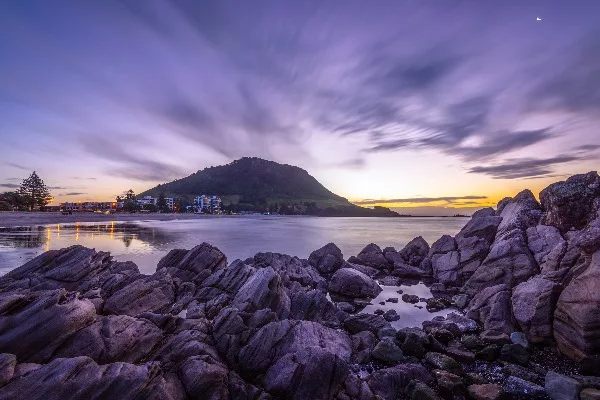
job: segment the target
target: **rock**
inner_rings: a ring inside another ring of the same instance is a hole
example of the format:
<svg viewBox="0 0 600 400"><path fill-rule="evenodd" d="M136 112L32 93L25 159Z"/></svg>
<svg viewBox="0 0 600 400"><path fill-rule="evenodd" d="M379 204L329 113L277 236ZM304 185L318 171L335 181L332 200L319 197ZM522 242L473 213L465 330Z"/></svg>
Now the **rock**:
<svg viewBox="0 0 600 400"><path fill-rule="evenodd" d="M391 328L390 323L383 318L383 317L371 314L357 314L349 317L344 321L344 326L347 331L351 333L358 333L364 331L369 331L376 334L383 328Z"/></svg>
<svg viewBox="0 0 600 400"><path fill-rule="evenodd" d="M283 320L269 323L259 329L239 352L238 359L241 370L250 377L264 372L280 358L289 353L295 353L302 349L309 347L319 347L337 356L346 362L350 360L351 350L351 339L345 332L325 327L315 322Z"/></svg>
<svg viewBox="0 0 600 400"><path fill-rule="evenodd" d="M523 348L528 349L529 347L529 343L526 336L523 332L512 332L510 336L511 341L513 344L517 344L522 346Z"/></svg>
<svg viewBox="0 0 600 400"><path fill-rule="evenodd" d="M456 325L462 334L463 333L474 332L478 329L476 321L465 316L457 313L452 312L447 315L442 321L443 322L443 326Z"/></svg>
<svg viewBox="0 0 600 400"><path fill-rule="evenodd" d="M371 358L371 354L376 344L377 339L375 335L371 332L367 331L363 331L358 333L351 336L352 356L351 354L350 362L356 364L363 364L369 362Z"/></svg>
<svg viewBox="0 0 600 400"><path fill-rule="evenodd" d="M408 243L399 253L401 257L405 260L406 264L414 267L418 267L427 256L430 249L428 244L420 235Z"/></svg>
<svg viewBox="0 0 600 400"><path fill-rule="evenodd" d="M224 254L217 248L207 243L203 243L189 250L177 249L172 250L164 257L159 262L157 266L157 273L163 268L171 277L180 279L183 282L191 282L200 284L214 272L218 269L227 267L227 260Z"/></svg>
<svg viewBox="0 0 600 400"><path fill-rule="evenodd" d="M388 298L386 301L386 302L397 303L398 303L398 298Z"/></svg>
<svg viewBox="0 0 600 400"><path fill-rule="evenodd" d="M391 322L396 321L400 319L400 317L395 310L387 310L383 315L384 319L389 322Z"/></svg>
<svg viewBox="0 0 600 400"><path fill-rule="evenodd" d="M258 270L239 290L232 301L231 304L241 311L251 312L267 308L273 311L280 319L284 319L288 318L290 311L290 300L283 286L281 277L270 267L266 267Z"/></svg>
<svg viewBox="0 0 600 400"><path fill-rule="evenodd" d="M501 352L500 356L501 360L522 365L526 365L529 361L530 355L524 347L519 344L506 344L501 348Z"/></svg>
<svg viewBox="0 0 600 400"><path fill-rule="evenodd" d="M418 303L419 301L419 297L415 295L405 294L402 295L402 300L407 303L414 304Z"/></svg>
<svg viewBox="0 0 600 400"><path fill-rule="evenodd" d="M455 337L454 336L451 332L445 329L436 329L432 331L434 336L436 340L440 341L442 343L446 344Z"/></svg>
<svg viewBox="0 0 600 400"><path fill-rule="evenodd" d="M484 342L480 339L478 335L472 334L470 335L466 335L461 338L461 344L466 348L470 350L477 350L481 349L485 346Z"/></svg>
<svg viewBox="0 0 600 400"><path fill-rule="evenodd" d="M372 373L367 382L373 393L378 396L384 399L395 399L405 390L412 381L419 381L428 384L433 383L433 378L425 368L419 364L402 364L389 368L380 369Z"/></svg>
<svg viewBox="0 0 600 400"><path fill-rule="evenodd" d="M340 328L345 320L348 316L347 312L344 312L337 307L327 298L326 294L321 291L316 289L312 289L307 292L301 291L295 291L290 294L290 300L291 304L289 318L291 319L313 321L318 322L326 326L334 328ZM352 306L352 311L355 309Z"/></svg>
<svg viewBox="0 0 600 400"><path fill-rule="evenodd" d="M0 388L10 381L15 371L15 367L17 362L16 356L12 354L2 353L0 356Z"/></svg>
<svg viewBox="0 0 600 400"><path fill-rule="evenodd" d="M56 400L70 398L76 399L91 398L108 398L131 399L135 398L176 400L186 396L177 380L164 373L156 363L148 363L140 365L136 365L125 363L115 363L103 365L99 365L86 356L65 359L58 358L10 382L0 390L0 400L9 400L19 398L35 400Z"/></svg>
<svg viewBox="0 0 600 400"><path fill-rule="evenodd" d="M434 254L431 259L433 274L434 279L438 282L450 285L458 284L460 281L460 253L457 251L451 251L451 252L440 254Z"/></svg>
<svg viewBox="0 0 600 400"><path fill-rule="evenodd" d="M594 171L586 174L572 176L565 181L552 184L540 192L540 200L542 207L545 212L543 219L544 224L557 227L560 231L565 232L573 228L580 229L584 227L594 215L595 208L594 201L600 194L600 176Z"/></svg>
<svg viewBox="0 0 600 400"><path fill-rule="evenodd" d="M579 359L588 354L597 354L600 350L600 315L597 311L600 306L600 292L596 289L600 283L600 251L596 251L592 257L590 265L583 273L571 281L560 295L554 315L554 337L561 351L572 358Z"/></svg>
<svg viewBox="0 0 600 400"><path fill-rule="evenodd" d="M277 253L268 252L264 253L257 253L254 257L254 268L265 268L270 267L279 275L284 286L289 289L292 285L300 285L304 290L317 289L325 289L327 284L324 278L320 275L318 271L309 264L307 260L302 260L297 257L293 257L288 255Z"/></svg>
<svg viewBox="0 0 600 400"><path fill-rule="evenodd" d="M502 366L502 371L505 375L510 376L514 376L529 382L537 383L541 382L540 376L536 373L530 368L526 368L518 365L509 363L505 363L503 367Z"/></svg>
<svg viewBox="0 0 600 400"><path fill-rule="evenodd" d="M383 327L377 332L377 336L380 340L386 337L390 337L395 338L397 335L397 331L392 327Z"/></svg>
<svg viewBox="0 0 600 400"><path fill-rule="evenodd" d="M512 297L512 308L514 316L516 320L528 339L535 343L544 343L553 340L553 326L554 310L562 289L560 285L541 276L535 276L529 280L518 285L514 290Z"/></svg>
<svg viewBox="0 0 600 400"><path fill-rule="evenodd" d="M559 269L561 260L566 252L567 248L567 243L563 238L558 229L552 226L542 225L531 227L526 230L529 248L533 254L535 259L539 266L543 275Z"/></svg>
<svg viewBox="0 0 600 400"><path fill-rule="evenodd" d="M476 358L482 360L490 362L497 360L500 356L501 346L497 344L493 344L485 347L481 350L476 353Z"/></svg>
<svg viewBox="0 0 600 400"><path fill-rule="evenodd" d="M470 364L475 362L476 357L474 353L465 349L457 347L447 347L446 354L458 361L462 363Z"/></svg>
<svg viewBox="0 0 600 400"><path fill-rule="evenodd" d="M347 261L355 264L359 264L382 270L389 269L392 265L385 259L384 255L379 246L375 244L371 243L364 248L356 257L352 257Z"/></svg>
<svg viewBox="0 0 600 400"><path fill-rule="evenodd" d="M505 393L511 396L518 398L544 399L546 393L544 388L531 382L526 381L522 379L513 376L509 376L507 380L504 389Z"/></svg>
<svg viewBox="0 0 600 400"><path fill-rule="evenodd" d="M163 337L163 332L153 323L145 319L139 319L124 315L100 317L92 324L76 332L55 350L53 357L58 358L67 358L81 356L86 356L101 364L105 364L120 361L136 363L146 358Z"/></svg>
<svg viewBox="0 0 600 400"><path fill-rule="evenodd" d="M84 328L92 323L97 315L94 305L89 300L82 300L77 297L77 293L69 293L63 289L56 290L31 292L20 294L0 294L0 352L15 354L20 362L46 362L51 358L55 350L67 339L78 330Z"/></svg>
<svg viewBox="0 0 600 400"><path fill-rule="evenodd" d="M440 311L446 308L446 305L442 302L434 298L431 298L427 300L426 305L426 309L430 312L435 312Z"/></svg>
<svg viewBox="0 0 600 400"><path fill-rule="evenodd" d="M458 395L463 392L465 388L463 382L462 378L458 376L447 371L439 370L434 370L432 372L435 379L442 395L446 397L452 397Z"/></svg>
<svg viewBox="0 0 600 400"><path fill-rule="evenodd" d="M503 392L502 388L496 384L477 384L471 385L467 389L469 397L475 400L499 400L502 398Z"/></svg>
<svg viewBox="0 0 600 400"><path fill-rule="evenodd" d="M586 388L581 391L580 396L580 400L600 400L600 390L591 388Z"/></svg>
<svg viewBox="0 0 600 400"><path fill-rule="evenodd" d="M141 275L136 279L121 289L112 294L106 301L103 308L104 314L127 315L134 316L143 312L167 313L171 310L171 306L175 301L175 288L173 280L167 269L162 269L150 276Z"/></svg>
<svg viewBox="0 0 600 400"><path fill-rule="evenodd" d="M580 361L579 373L582 375L600 376L600 355L585 355Z"/></svg>
<svg viewBox="0 0 600 400"><path fill-rule="evenodd" d="M334 273L329 284L329 290L334 293L344 296L354 298L374 298L382 291L381 287L372 279L363 273L353 269L347 268L341 268Z"/></svg>
<svg viewBox="0 0 600 400"><path fill-rule="evenodd" d="M464 294L459 294L461 295L455 295L453 299L457 308L460 310L464 309L468 304L470 299L468 295Z"/></svg>
<svg viewBox="0 0 600 400"><path fill-rule="evenodd" d="M528 247L526 231L529 227L537 225L540 215L540 205L530 191L524 190L506 204L501 213L502 221L498 227L494 241L486 258L476 270L463 287L464 292L473 297L485 288L502 284L510 289L538 273L537 264Z"/></svg>
<svg viewBox="0 0 600 400"><path fill-rule="evenodd" d="M548 396L554 400L579 400L582 387L580 383L573 379L563 375L551 371L547 373L545 380L545 389Z"/></svg>
<svg viewBox="0 0 600 400"><path fill-rule="evenodd" d="M402 350L396 344L393 338L389 337L384 337L375 347L372 352L373 357L386 362L395 362L402 361L404 358Z"/></svg>
<svg viewBox="0 0 600 400"><path fill-rule="evenodd" d="M420 359L424 357L427 352L424 346L424 337L421 337L415 333L408 333L405 338L401 348L404 354L408 356L412 356L416 357Z"/></svg>
<svg viewBox="0 0 600 400"><path fill-rule="evenodd" d="M411 400L442 400L436 393L433 389L426 384L422 382L416 381L412 381L407 390L411 395Z"/></svg>
<svg viewBox="0 0 600 400"><path fill-rule="evenodd" d="M180 368L179 373L187 395L193 398L221 399L229 397L228 382L229 372L226 366L218 363L208 357L196 356L187 359L183 362Z"/></svg>
<svg viewBox="0 0 600 400"><path fill-rule="evenodd" d="M600 216L588 224L585 229L581 231L576 239L574 244L586 254L592 254L600 249Z"/></svg>
<svg viewBox="0 0 600 400"><path fill-rule="evenodd" d="M263 379L264 388L270 393L281 398L292 399L332 399L349 372L346 362L335 355L317 347L308 347L295 353L286 355L278 360L266 373Z"/></svg>
<svg viewBox="0 0 600 400"><path fill-rule="evenodd" d="M13 379L18 377L23 376L41 367L41 365L40 364L32 363L20 363L15 366L14 371Z"/></svg>
<svg viewBox="0 0 600 400"><path fill-rule="evenodd" d="M433 368L447 371L460 374L462 370L461 366L452 358L447 356L440 353L430 352L425 355L424 361Z"/></svg>
<svg viewBox="0 0 600 400"><path fill-rule="evenodd" d="M338 309L344 312L348 313L352 313L355 311L355 307L350 303L346 302L338 302L337 305Z"/></svg>
<svg viewBox="0 0 600 400"><path fill-rule="evenodd" d="M483 341L487 343L503 345L512 343L509 336L505 333L494 331L484 331L480 336Z"/></svg>
<svg viewBox="0 0 600 400"><path fill-rule="evenodd" d="M319 249L312 252L309 257L308 261L320 274L329 274L333 273L343 265L344 261L343 255L340 249L333 243L328 243L328 244Z"/></svg>
<svg viewBox="0 0 600 400"><path fill-rule="evenodd" d="M453 251L457 250L457 246L456 242L452 236L448 235L444 235L433 243L430 249L428 254L430 258L434 255L439 254L444 254Z"/></svg>
<svg viewBox="0 0 600 400"><path fill-rule="evenodd" d="M485 330L490 330L498 332L502 332L508 334L515 330L511 323L512 318L511 301L511 292L509 286L502 284L485 288L475 295L469 304L468 309L467 316L480 321L483 325Z"/></svg>

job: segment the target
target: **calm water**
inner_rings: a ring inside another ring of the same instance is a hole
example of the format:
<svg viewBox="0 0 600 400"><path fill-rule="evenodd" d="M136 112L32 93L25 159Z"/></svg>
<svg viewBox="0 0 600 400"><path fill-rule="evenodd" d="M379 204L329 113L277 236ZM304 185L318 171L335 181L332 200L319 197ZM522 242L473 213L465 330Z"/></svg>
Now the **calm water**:
<svg viewBox="0 0 600 400"><path fill-rule="evenodd" d="M262 251L278 252L307 258L311 252L329 242L334 242L342 251L345 258L355 255L367 244L373 242L381 247L394 246L398 250L415 237L421 234L430 244L444 234L456 234L468 220L463 218L333 218L266 216L221 216L186 220L162 221L141 221L134 223L89 223L65 224L27 228L16 228L0 229L0 275L28 261L46 250L58 249L75 244L79 244L99 250L108 251L117 259L134 261L143 273L154 273L157 262L170 250L176 248L188 249L205 241L219 247L227 256L229 261L239 258L244 259Z"/></svg>

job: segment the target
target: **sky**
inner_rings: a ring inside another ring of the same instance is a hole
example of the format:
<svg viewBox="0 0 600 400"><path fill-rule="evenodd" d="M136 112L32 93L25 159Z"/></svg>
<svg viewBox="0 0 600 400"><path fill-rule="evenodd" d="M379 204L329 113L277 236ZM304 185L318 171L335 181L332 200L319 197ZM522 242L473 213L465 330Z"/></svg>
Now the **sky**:
<svg viewBox="0 0 600 400"><path fill-rule="evenodd" d="M598 169L600 154L600 0L506 0L250 1L138 0L68 1L0 1L0 191L12 190L34 169L50 187L57 202L80 200L108 201L129 188L138 192L210 166L225 164L247 155L302 167L332 191L364 206L381 205L415 214L467 213L529 188L537 195L541 189L572 174Z"/></svg>

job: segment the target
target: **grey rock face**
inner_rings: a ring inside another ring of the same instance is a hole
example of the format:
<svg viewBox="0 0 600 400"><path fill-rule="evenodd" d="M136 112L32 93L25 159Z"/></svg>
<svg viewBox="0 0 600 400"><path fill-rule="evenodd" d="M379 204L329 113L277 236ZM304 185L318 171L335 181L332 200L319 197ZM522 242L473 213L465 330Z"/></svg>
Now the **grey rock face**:
<svg viewBox="0 0 600 400"><path fill-rule="evenodd" d="M482 289L471 301L467 309L467 316L478 320L483 323L484 329L509 334L515 330L512 325L511 294L510 288L506 285L502 284Z"/></svg>
<svg viewBox="0 0 600 400"><path fill-rule="evenodd" d="M430 249L428 244L420 235L409 242L398 254L404 259L405 263L409 265L414 267L419 266L422 262L427 256Z"/></svg>
<svg viewBox="0 0 600 400"><path fill-rule="evenodd" d="M429 253L429 257L438 254L444 254L449 252L457 250L457 246L456 242L452 236L448 235L443 235L442 237L432 244Z"/></svg>
<svg viewBox="0 0 600 400"><path fill-rule="evenodd" d="M548 396L554 400L578 400L583 386L576 380L560 374L551 371L547 373L545 380L545 389Z"/></svg>
<svg viewBox="0 0 600 400"><path fill-rule="evenodd" d="M358 333L364 331L369 331L377 335L379 331L385 328L392 328L389 322L385 320L382 316L370 314L358 314L348 317L344 322L344 326L347 331L351 333Z"/></svg>
<svg viewBox="0 0 600 400"><path fill-rule="evenodd" d="M424 361L433 368L447 371L457 373L461 373L462 369L460 365L452 358L440 353L434 352L430 352L425 355Z"/></svg>
<svg viewBox="0 0 600 400"><path fill-rule="evenodd" d="M526 334L528 339L534 343L549 342L553 337L553 326L554 310L562 289L560 285L540 276L535 276L529 280L518 285L514 290L512 298L512 308L513 314L522 331Z"/></svg>
<svg viewBox="0 0 600 400"><path fill-rule="evenodd" d="M354 298L374 298L382 291L381 287L372 279L363 273L351 268L341 268L334 273L329 284L329 290L334 293L344 296Z"/></svg>
<svg viewBox="0 0 600 400"><path fill-rule="evenodd" d="M298 284L307 289L324 289L326 286L326 280L320 275L318 271L309 264L307 260L302 260L298 258L283 254L267 252L268 253L257 253L254 257L254 268L262 268L271 267L281 277L283 285L288 288L295 284Z"/></svg>
<svg viewBox="0 0 600 400"><path fill-rule="evenodd" d="M534 399L541 398L545 397L545 389L538 385L513 376L509 376L507 380L504 389L505 393L511 396Z"/></svg>
<svg viewBox="0 0 600 400"><path fill-rule="evenodd" d="M339 248L334 243L329 243L321 248L312 252L309 257L309 263L318 271L322 274L329 274L334 272L342 266L344 262L343 254Z"/></svg>
<svg viewBox="0 0 600 400"><path fill-rule="evenodd" d="M570 282L560 295L554 315L554 336L561 351L573 358L579 359L588 354L596 354L600 349L600 316L597 311L600 307L600 293L597 289L600 284L600 251L596 251L592 257L591 263L587 270Z"/></svg>
<svg viewBox="0 0 600 400"><path fill-rule="evenodd" d="M379 396L384 399L395 399L405 390L412 381L420 381L427 384L433 383L433 379L429 372L421 364L401 364L393 367L381 369L374 372L368 379L368 384L374 394Z"/></svg>
<svg viewBox="0 0 600 400"><path fill-rule="evenodd" d="M239 290L232 301L232 305L236 307L241 311L246 311L251 312L268 308L277 314L280 319L284 319L289 316L290 308L290 300L283 287L280 276L270 267L266 267L258 270Z"/></svg>
<svg viewBox="0 0 600 400"><path fill-rule="evenodd" d="M567 249L567 243L563 238L557 228L551 226L539 225L527 229L527 235L529 248L533 254L540 268L542 274L558 270L560 266L560 262Z"/></svg>
<svg viewBox="0 0 600 400"><path fill-rule="evenodd" d="M0 352L14 353L21 362L44 362L51 358L53 353L67 338L80 329L84 328L92 323L96 316L94 305L90 301L78 299L76 295L67 293L64 289L60 290L42 291L20 294L8 294L0 295L2 299L0 309Z"/></svg>
<svg viewBox="0 0 600 400"><path fill-rule="evenodd" d="M157 266L157 272L164 268L173 278L177 278L184 282L191 282L200 284L216 270L227 266L227 260L224 254L217 248L207 243L203 243L189 250L175 249L170 251L164 258L160 260Z"/></svg>
<svg viewBox="0 0 600 400"><path fill-rule="evenodd" d="M331 353L319 347L307 347L295 353L290 353L282 357L268 369L263 379L264 388L271 393L282 398L291 399L333 399L341 384L348 375L349 371L346 361Z"/></svg>
<svg viewBox="0 0 600 400"><path fill-rule="evenodd" d="M14 374L17 361L16 356L12 354L0 353L0 387L4 386L4 385L10 381Z"/></svg>
<svg viewBox="0 0 600 400"><path fill-rule="evenodd" d="M572 228L579 229L583 228L591 219L595 218L595 200L600 194L600 176L594 171L583 175L575 175L562 182L558 182L551 185L541 191L540 196L541 205L545 212L543 224L555 226L562 232L566 232Z"/></svg>
<svg viewBox="0 0 600 400"><path fill-rule="evenodd" d="M390 269L391 265L386 259L380 247L375 244L371 243L364 248L356 257L351 257L347 262L364 265L380 270Z"/></svg>
<svg viewBox="0 0 600 400"><path fill-rule="evenodd" d="M399 346L398 346L393 338L389 337L385 337L379 341L375 347L372 352L373 357L383 361L390 362L396 362L400 361L404 359L403 353Z"/></svg>

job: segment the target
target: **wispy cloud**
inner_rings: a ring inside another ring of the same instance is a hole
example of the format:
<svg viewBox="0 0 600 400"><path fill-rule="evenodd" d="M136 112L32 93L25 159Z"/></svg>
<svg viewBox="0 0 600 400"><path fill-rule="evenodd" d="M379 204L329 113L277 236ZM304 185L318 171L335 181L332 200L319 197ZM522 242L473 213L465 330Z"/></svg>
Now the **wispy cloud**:
<svg viewBox="0 0 600 400"><path fill-rule="evenodd" d="M467 200L484 200L488 198L487 196L480 196L470 195L468 196L462 196L440 197L421 197L407 198L385 199L369 199L353 202L356 204L363 205L386 204L414 203L422 203L422 204L438 202L445 202L451 204L458 201Z"/></svg>
<svg viewBox="0 0 600 400"><path fill-rule="evenodd" d="M0 187L8 188L13 189L20 188L20 186L19 184L7 183L2 183L1 185L0 183Z"/></svg>

